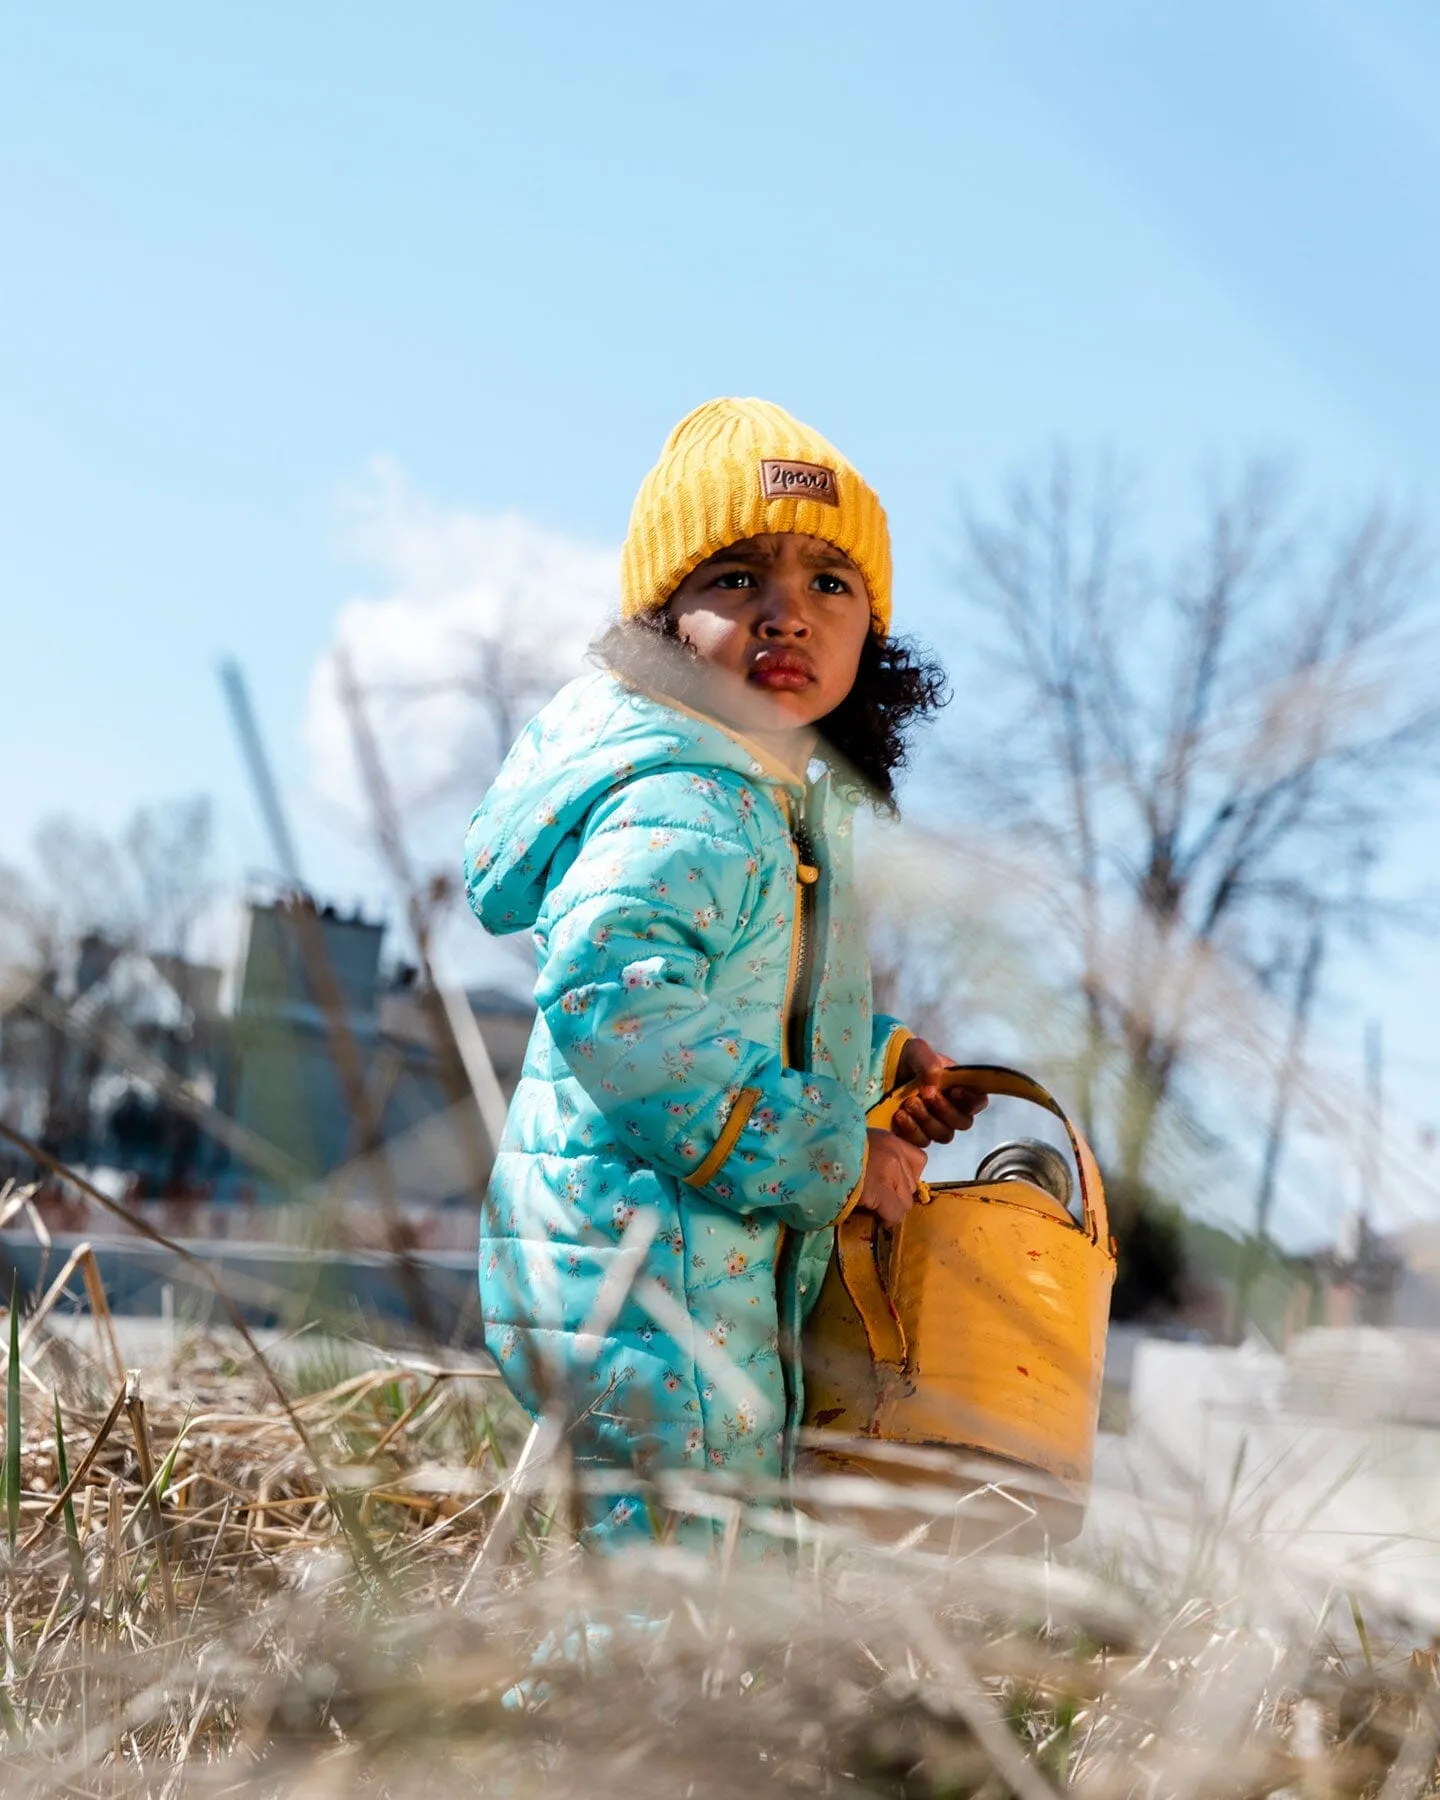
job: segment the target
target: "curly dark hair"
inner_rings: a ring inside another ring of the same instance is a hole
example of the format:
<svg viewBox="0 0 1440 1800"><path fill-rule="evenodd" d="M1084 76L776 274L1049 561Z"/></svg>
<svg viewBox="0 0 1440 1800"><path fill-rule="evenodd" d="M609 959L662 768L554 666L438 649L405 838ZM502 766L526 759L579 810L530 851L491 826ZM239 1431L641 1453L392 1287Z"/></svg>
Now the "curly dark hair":
<svg viewBox="0 0 1440 1800"><path fill-rule="evenodd" d="M891 814L897 812L896 777L909 758L909 727L938 711L949 699L948 682L942 667L912 640L867 634L854 684L844 701L817 724L826 758L851 787ZM676 619L664 609L612 625L591 645L591 655L621 678L704 711L702 671L693 647L680 636Z"/></svg>

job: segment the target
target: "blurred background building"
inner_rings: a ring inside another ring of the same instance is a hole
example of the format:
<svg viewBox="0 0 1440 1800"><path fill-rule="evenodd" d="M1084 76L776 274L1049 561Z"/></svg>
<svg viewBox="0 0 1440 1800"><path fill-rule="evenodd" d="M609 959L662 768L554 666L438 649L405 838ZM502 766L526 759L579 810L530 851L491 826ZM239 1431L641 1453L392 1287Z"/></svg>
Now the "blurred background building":
<svg viewBox="0 0 1440 1800"><path fill-rule="evenodd" d="M358 1208L389 1198L408 1211L467 1207L483 1188L493 1153L440 1003L412 963L387 957L383 923L300 898L251 896L245 907L242 940L232 969L122 947L91 931L69 963L48 968L0 1014L0 1117L130 1203L158 1203L170 1223L204 1235L265 1235L265 1211L314 1186ZM502 1091L508 1097L518 1077L534 1009L500 988L485 985L465 994ZM56 1225L94 1224L78 1196L54 1194L48 1201ZM397 1153L408 1174L376 1175Z"/></svg>

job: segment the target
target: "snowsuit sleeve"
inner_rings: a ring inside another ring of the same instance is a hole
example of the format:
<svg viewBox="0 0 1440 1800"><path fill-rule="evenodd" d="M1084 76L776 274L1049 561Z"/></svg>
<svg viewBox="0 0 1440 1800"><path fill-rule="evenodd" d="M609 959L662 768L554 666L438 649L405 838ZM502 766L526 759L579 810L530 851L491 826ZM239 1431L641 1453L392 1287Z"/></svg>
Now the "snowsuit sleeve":
<svg viewBox="0 0 1440 1800"><path fill-rule="evenodd" d="M830 1224L841 1214L862 1177L866 1139L862 1101L829 1076L786 1069L772 1042L781 1035L773 1015L756 1021L764 1040L708 997L712 963L754 948L757 862L751 840L756 827L719 782L701 812L686 806L685 774L678 770L641 777L599 803L590 813L572 863L549 890L536 933L540 960L536 997L555 1046L633 1156L740 1214L766 1210L789 1225L809 1230Z"/></svg>
<svg viewBox="0 0 1440 1800"><path fill-rule="evenodd" d="M898 1061L905 1045L914 1035L899 1019L886 1015L875 1015L872 1026L872 1046L865 1102L867 1111L898 1085Z"/></svg>

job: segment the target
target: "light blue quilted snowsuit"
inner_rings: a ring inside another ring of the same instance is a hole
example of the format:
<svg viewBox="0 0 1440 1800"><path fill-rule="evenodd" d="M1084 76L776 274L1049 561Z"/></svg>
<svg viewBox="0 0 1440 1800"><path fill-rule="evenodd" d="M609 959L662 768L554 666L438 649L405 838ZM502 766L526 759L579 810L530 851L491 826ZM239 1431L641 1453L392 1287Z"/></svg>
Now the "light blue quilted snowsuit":
<svg viewBox="0 0 1440 1800"><path fill-rule="evenodd" d="M894 1020L871 1017L870 977L851 866L853 802L825 777L806 786L716 724L596 673L570 684L525 728L471 824L465 847L470 904L490 932L534 931L538 1016L482 1215L479 1276L487 1343L517 1396L533 1415L556 1393L579 1419L571 1438L580 1470L720 1469L774 1478L789 1470L802 1398L796 1341L825 1271L836 1221L862 1178L866 1108L889 1086L906 1033ZM625 1229L641 1208L658 1223L628 1297L601 1336L582 1337ZM592 1505L589 1536L602 1544L651 1527L652 1518L622 1478ZM708 1544L712 1526L695 1519L681 1530L686 1542Z"/></svg>

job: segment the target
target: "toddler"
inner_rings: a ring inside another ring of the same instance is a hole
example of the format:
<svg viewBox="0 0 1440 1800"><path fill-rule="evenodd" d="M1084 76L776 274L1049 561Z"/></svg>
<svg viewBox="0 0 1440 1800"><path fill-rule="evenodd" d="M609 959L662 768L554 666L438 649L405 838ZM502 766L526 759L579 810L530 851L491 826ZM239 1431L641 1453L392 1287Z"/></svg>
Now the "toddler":
<svg viewBox="0 0 1440 1800"><path fill-rule="evenodd" d="M968 1126L983 1097L922 1086L887 1131L867 1131L865 1110L892 1088L950 1065L894 1019L875 1016L852 860L852 818L862 799L891 809L908 726L942 703L942 674L891 635L891 569L887 519L875 494L831 444L771 403L724 398L679 423L638 493L621 559L621 618L596 645L604 669L569 684L523 731L469 827L465 865L471 905L490 932L531 931L537 955L537 1020L482 1214L480 1284L487 1342L512 1390L533 1415L561 1407L586 1504L585 1539L601 1547L660 1533L704 1548L718 1527L684 1502L674 1478L710 1470L776 1481L791 1471L803 1398L799 1337L827 1267L836 1222L857 1205L896 1225L912 1203L928 1145Z"/></svg>

